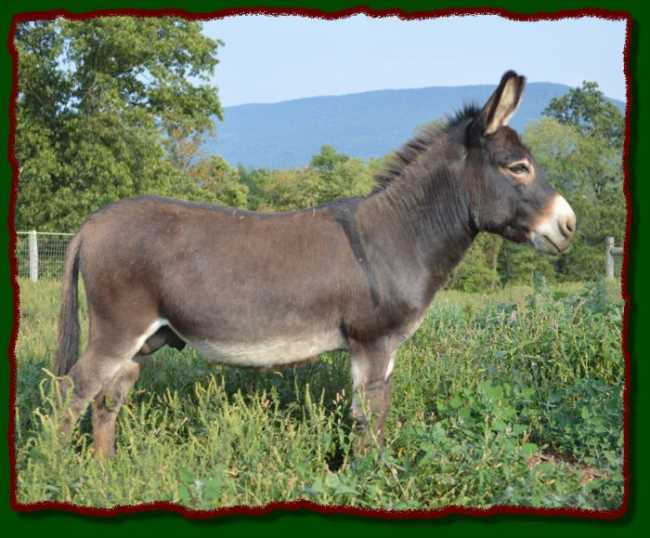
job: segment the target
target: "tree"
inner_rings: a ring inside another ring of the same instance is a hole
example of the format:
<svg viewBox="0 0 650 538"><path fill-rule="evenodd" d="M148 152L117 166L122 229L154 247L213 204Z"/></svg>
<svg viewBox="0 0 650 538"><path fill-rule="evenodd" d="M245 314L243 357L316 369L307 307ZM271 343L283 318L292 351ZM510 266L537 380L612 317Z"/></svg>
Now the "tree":
<svg viewBox="0 0 650 538"><path fill-rule="evenodd" d="M256 209L262 211L284 211L305 209L318 206L318 187L321 177L311 168L288 170L276 170L272 171L266 182L260 186L260 193L262 201Z"/></svg>
<svg viewBox="0 0 650 538"><path fill-rule="evenodd" d="M204 192L181 172L179 153L185 140L213 128L212 116L221 117L221 107L215 89L206 83L218 62L216 52L222 43L202 36L200 24L175 18L105 17L82 21L55 20L20 24L17 29L15 42L18 53L18 82L16 147L15 151L19 166L17 226L21 228L72 230L93 210L122 197L153 192L190 198L204 198Z"/></svg>
<svg viewBox="0 0 650 538"><path fill-rule="evenodd" d="M584 136L600 138L617 147L622 147L624 131L624 124L622 114L614 104L607 100L596 82L590 81L583 81L581 88L570 89L568 93L561 97L552 99L543 112L545 116L557 119L560 123L573 126Z"/></svg>
<svg viewBox="0 0 650 538"><path fill-rule="evenodd" d="M338 152L330 145L324 145L319 153L311 158L310 168L319 175L320 179L318 186L318 204L324 204L340 198L345 198L363 195L367 194L373 187L373 178L369 166L363 160L350 157Z"/></svg>
<svg viewBox="0 0 650 538"><path fill-rule="evenodd" d="M619 244L624 239L626 210L623 188L623 153L624 119L619 109L604 97L596 82L583 82L582 87L570 90L565 96L552 100L544 114L573 130L573 143L568 146L571 150L567 158L559 159L562 172L552 174L567 187L571 188L571 202L578 217L578 228L574 248L558 262L558 268L565 278L576 279L593 278L602 272L603 245L606 236L613 236ZM554 166L550 161L547 166Z"/></svg>
<svg viewBox="0 0 650 538"><path fill-rule="evenodd" d="M250 210L257 210L266 206L266 198L268 187L272 180L273 171L265 168L253 169L249 169L239 163L237 170L240 183L246 187L248 192L247 197L247 205Z"/></svg>
<svg viewBox="0 0 650 538"><path fill-rule="evenodd" d="M324 179L331 179L335 171L336 167L346 162L351 158L348 156L337 152L333 146L329 145L322 145L320 152L312 157L309 165L320 174Z"/></svg>
<svg viewBox="0 0 650 538"><path fill-rule="evenodd" d="M557 266L558 258L541 254L533 249L530 245L524 244L518 244L504 241L498 256L497 264L499 276L502 283L514 283L530 285L533 283L534 275L542 275L549 281L555 280L557 275Z"/></svg>
<svg viewBox="0 0 650 538"><path fill-rule="evenodd" d="M202 189L209 192L214 196L214 200L219 203L231 207L242 208L246 208L248 204L248 187L241 182L238 170L231 168L225 160L219 156L214 156L200 161L188 170L189 174Z"/></svg>
<svg viewBox="0 0 650 538"><path fill-rule="evenodd" d="M493 290L499 282L499 276L497 272L497 263L498 255L502 247L503 240L498 236L486 233L480 233L465 254L459 265L454 269L445 286L450 288L468 292L475 292Z"/></svg>

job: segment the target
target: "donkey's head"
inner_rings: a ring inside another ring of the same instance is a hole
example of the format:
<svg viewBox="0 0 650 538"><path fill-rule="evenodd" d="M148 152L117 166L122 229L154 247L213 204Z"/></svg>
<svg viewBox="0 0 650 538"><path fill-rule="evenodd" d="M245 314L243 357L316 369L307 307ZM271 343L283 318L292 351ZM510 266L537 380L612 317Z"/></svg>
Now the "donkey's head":
<svg viewBox="0 0 650 538"><path fill-rule="evenodd" d="M516 132L506 125L518 107L524 88L525 78L509 70L504 74L498 87L484 106L467 126L464 135L466 151L465 166L466 176L470 183L472 218L477 229L495 233L517 242L529 241L539 250L552 253L563 253L567 248L576 228L576 216L566 200L550 186L529 150L521 141Z"/></svg>

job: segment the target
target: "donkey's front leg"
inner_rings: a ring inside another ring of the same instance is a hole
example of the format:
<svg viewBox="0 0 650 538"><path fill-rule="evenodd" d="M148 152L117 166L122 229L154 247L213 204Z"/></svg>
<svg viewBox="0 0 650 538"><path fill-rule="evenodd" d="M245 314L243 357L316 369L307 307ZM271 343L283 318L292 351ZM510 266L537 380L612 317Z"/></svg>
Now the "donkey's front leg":
<svg viewBox="0 0 650 538"><path fill-rule="evenodd" d="M384 440L384 423L389 408L390 396L390 380L392 373L396 350L389 350L384 346L351 346L351 364L353 387L352 416L358 436L356 449L361 452L365 452L374 445L382 449Z"/></svg>

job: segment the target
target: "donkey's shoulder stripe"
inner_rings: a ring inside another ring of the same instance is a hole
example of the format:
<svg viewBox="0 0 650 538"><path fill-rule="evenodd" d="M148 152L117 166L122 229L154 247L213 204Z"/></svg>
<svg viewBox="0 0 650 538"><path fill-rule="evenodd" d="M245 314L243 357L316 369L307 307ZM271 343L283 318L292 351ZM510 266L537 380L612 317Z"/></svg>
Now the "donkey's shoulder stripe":
<svg viewBox="0 0 650 538"><path fill-rule="evenodd" d="M345 203L337 203L333 204L332 209L333 214L336 221L342 228L349 242L356 261L362 269L366 277L373 303L376 307L380 301L379 289L376 277L370 265L359 231L355 216L359 200L353 199L351 200L346 200Z"/></svg>

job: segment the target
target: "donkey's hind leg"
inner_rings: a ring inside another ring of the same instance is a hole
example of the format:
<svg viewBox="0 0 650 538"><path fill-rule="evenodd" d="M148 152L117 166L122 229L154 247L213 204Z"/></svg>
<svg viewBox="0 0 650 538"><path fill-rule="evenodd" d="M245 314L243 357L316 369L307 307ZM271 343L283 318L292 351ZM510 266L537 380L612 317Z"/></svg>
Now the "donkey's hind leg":
<svg viewBox="0 0 650 538"><path fill-rule="evenodd" d="M71 392L71 400L64 416L61 428L63 434L67 439L76 423L86 409L89 403L101 390L105 383L111 379L119 367L112 356L108 356L101 352L97 344L91 342L86 350L69 372L64 384L64 389Z"/></svg>
<svg viewBox="0 0 650 538"><path fill-rule="evenodd" d="M94 449L96 457L100 458L113 456L115 451L115 438L116 420L120 409L128 394L140 375L141 365L140 359L134 358L126 363L104 387L94 399L92 406L92 418Z"/></svg>
<svg viewBox="0 0 650 538"><path fill-rule="evenodd" d="M68 375L73 385L72 398L61 428L64 435L68 436L74 425L86 409L89 403L104 389L110 385L113 380L122 369L129 364L144 342L158 327L155 323L136 336L125 331L105 326L100 329L94 322L91 326L96 334L91 336L87 350L83 353L79 360L71 369Z"/></svg>

